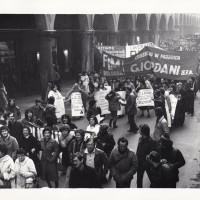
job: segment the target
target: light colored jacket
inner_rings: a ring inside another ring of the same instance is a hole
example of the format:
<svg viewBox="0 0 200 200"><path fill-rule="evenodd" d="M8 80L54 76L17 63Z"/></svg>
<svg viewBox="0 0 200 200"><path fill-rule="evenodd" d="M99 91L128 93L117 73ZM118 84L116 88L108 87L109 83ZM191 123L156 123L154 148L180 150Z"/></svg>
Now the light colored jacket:
<svg viewBox="0 0 200 200"><path fill-rule="evenodd" d="M3 174L4 179L6 180L10 180L11 184L11 188L14 188L15 186L14 178L15 176L14 166L14 162L10 156L8 155L3 156L5 157L0 158L0 174Z"/></svg>
<svg viewBox="0 0 200 200"><path fill-rule="evenodd" d="M169 129L167 120L163 117L165 116L162 116L158 121L155 126L155 129L153 134L152 136L157 142L161 137L161 136L165 134L169 134Z"/></svg>
<svg viewBox="0 0 200 200"><path fill-rule="evenodd" d="M31 177L33 177L37 175L36 169L34 164L32 160L32 159L28 158L30 157L25 157L25 160L23 162L19 162L19 161L18 157L15 162L15 169L14 167L16 176L15 181L16 179L16 181L15 185L16 183L16 188L25 188L25 182L26 178ZM23 174L20 174L21 173Z"/></svg>

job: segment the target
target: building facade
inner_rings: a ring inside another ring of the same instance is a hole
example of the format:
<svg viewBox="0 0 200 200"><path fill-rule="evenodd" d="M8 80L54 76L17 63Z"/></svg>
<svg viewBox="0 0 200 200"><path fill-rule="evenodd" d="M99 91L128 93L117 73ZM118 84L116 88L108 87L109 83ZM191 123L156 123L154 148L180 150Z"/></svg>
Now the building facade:
<svg viewBox="0 0 200 200"><path fill-rule="evenodd" d="M200 31L200 16L197 14L152 14L106 14L102 15L96 14L90 14L86 15L82 14L60 14L56 15L52 14L43 15L39 14L34 15L26 14L11 15L5 14L0 15L0 74L2 81L4 81L11 97L16 92L24 91L27 95L31 92L41 90L41 95L44 100L48 81L54 81L53 71L58 71L62 79L74 77L82 71L92 71L94 68L94 48L96 44L108 45L111 46L130 45L139 43L152 42L158 45L160 40L166 40L170 37L178 37L189 34L194 34Z"/></svg>

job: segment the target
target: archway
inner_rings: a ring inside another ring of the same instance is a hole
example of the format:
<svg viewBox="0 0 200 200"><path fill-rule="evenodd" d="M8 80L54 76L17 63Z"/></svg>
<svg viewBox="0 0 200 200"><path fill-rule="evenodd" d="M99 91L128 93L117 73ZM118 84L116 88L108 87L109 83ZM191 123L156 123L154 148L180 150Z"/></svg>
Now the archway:
<svg viewBox="0 0 200 200"><path fill-rule="evenodd" d="M112 43L109 33L111 33L115 31L115 27L113 15L111 14L106 14L102 15L98 14L96 15L95 15L93 23L93 28L95 31L95 40L97 44L108 45ZM113 41L116 42L118 41Z"/></svg>
<svg viewBox="0 0 200 200"><path fill-rule="evenodd" d="M131 14L122 14L119 16L118 29L120 32L120 45L132 44L135 43L135 38L133 34L134 34L133 31L133 19Z"/></svg>
<svg viewBox="0 0 200 200"><path fill-rule="evenodd" d="M15 94L15 92L22 92L27 95L28 95L30 91L36 91L39 87L38 82L39 78L38 75L37 54L38 48L37 27L35 17L34 15L26 14L2 14L0 17L0 54L1 59L0 64L0 78L4 83L8 92L8 97L13 97Z"/></svg>
<svg viewBox="0 0 200 200"><path fill-rule="evenodd" d="M54 45L58 48L54 50L54 54L56 53L55 51L57 51L57 63L59 67L57 67L63 79L70 78L74 78L77 74L81 72L81 32L80 27L84 28L83 27L80 23L79 19L79 15L75 14L67 15L69 14L57 14L55 18L54 29L56 30L57 34L57 45Z"/></svg>
<svg viewBox="0 0 200 200"><path fill-rule="evenodd" d="M137 17L136 21L137 35L137 42L139 43L143 43L148 42L148 29L147 22L147 18L146 14L138 14Z"/></svg>
<svg viewBox="0 0 200 200"><path fill-rule="evenodd" d="M158 45L158 36L157 38L158 34L157 33L158 29L157 22L157 18L156 14L152 14L150 17L149 30L150 30L149 37L149 41L154 43Z"/></svg>
<svg viewBox="0 0 200 200"><path fill-rule="evenodd" d="M160 38L162 41L166 41L168 37L167 28L167 24L166 15L164 14L162 14L160 19L159 28L161 33L160 34Z"/></svg>

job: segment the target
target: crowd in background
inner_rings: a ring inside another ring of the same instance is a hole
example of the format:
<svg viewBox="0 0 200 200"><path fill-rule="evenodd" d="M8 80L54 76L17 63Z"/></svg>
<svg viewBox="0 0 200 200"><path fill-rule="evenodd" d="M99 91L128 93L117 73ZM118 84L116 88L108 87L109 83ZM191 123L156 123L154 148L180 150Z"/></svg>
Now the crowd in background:
<svg viewBox="0 0 200 200"><path fill-rule="evenodd" d="M53 187L51 182L54 182L55 188L59 188L59 181L58 164L61 163L64 168L63 172L66 176L66 182L65 186L71 188L101 188L109 179L113 178L116 183L117 188L129 188L134 175L137 171L137 187L143 187L142 183L144 172L146 171L150 180L152 188L175 187L179 179L178 174L178 169L186 164L181 151L173 147L173 142L170 138L170 131L179 126L183 126L186 113L194 116L194 100L198 89L198 85L194 77L186 81L176 81L156 78L153 74L142 76L113 78L109 79L105 78L94 72L89 73L83 72L69 92L63 97L55 83L49 83L46 98L46 103L37 98L34 105L26 110L23 116L20 109L16 104L15 99L7 99L6 87L0 82L0 187L5 188L22 188L39 187L39 177L47 182L48 187ZM117 112L123 104L125 107L125 113L128 117L128 121L127 126L131 126L128 132L135 134L140 133L141 137L139 139L136 153L129 148L127 139L121 136L117 142L109 130L113 128L117 128ZM73 92L80 92L88 123L86 130L73 123L69 114L65 110L65 102L69 100L70 96ZM97 106L94 96L97 91L107 90L106 86L110 86L111 90L105 97L108 101L110 114L109 122L105 123L105 118L101 121L97 121L97 115L101 115L101 108ZM137 94L141 89L153 89L154 93L154 107L146 106L137 108L136 102ZM149 110L155 109L156 118L155 129L150 136L150 127L146 124L138 125L135 116L139 110L143 118L147 111L147 117L151 117ZM172 120L171 113L170 94L177 98L176 110ZM32 128L42 128L42 132L43 136L40 140L32 135ZM126 96L124 100L116 92L119 91L126 91ZM59 136L55 140L55 134Z"/></svg>

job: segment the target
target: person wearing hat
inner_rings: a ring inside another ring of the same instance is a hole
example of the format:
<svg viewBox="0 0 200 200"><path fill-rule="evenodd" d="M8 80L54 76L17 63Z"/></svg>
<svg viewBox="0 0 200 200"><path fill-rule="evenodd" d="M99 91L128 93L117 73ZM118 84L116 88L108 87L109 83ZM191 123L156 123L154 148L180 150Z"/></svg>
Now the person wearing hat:
<svg viewBox="0 0 200 200"><path fill-rule="evenodd" d="M169 163L170 167L173 169L172 173L167 182L167 187L170 188L176 188L176 184L179 180L179 168L185 165L185 160L180 150L173 147L173 141L168 137L170 136L166 134L161 137L159 142L160 144L160 149L159 151L162 159Z"/></svg>
<svg viewBox="0 0 200 200"><path fill-rule="evenodd" d="M59 146L56 140L55 140L51 138L52 134L52 130L49 128L44 128L43 130L43 134L44 138L41 141L41 161L42 171L41 178L42 180L46 180L47 183L49 188L52 188L51 181L54 181L55 183L55 187L58 188L58 179L59 181L57 166L57 160L59 153Z"/></svg>
<svg viewBox="0 0 200 200"><path fill-rule="evenodd" d="M63 153L62 154L62 161L61 161L63 166L65 167L66 173L66 187L69 187L69 177L71 169L71 165L69 153L68 151L70 143L74 138L74 133L73 135L70 131L70 127L67 125L62 125L59 130L61 134L59 138L59 152Z"/></svg>
<svg viewBox="0 0 200 200"><path fill-rule="evenodd" d="M90 121L91 116L93 115L97 116L96 115L100 114L101 116L101 108L96 106L96 103L97 101L93 99L92 98L89 102L89 106L87 114L87 120Z"/></svg>
<svg viewBox="0 0 200 200"><path fill-rule="evenodd" d="M5 144L8 150L7 154L14 160L16 159L16 152L19 147L18 143L15 137L14 137L10 135L8 127L4 125L5 126L0 127L0 144Z"/></svg>

